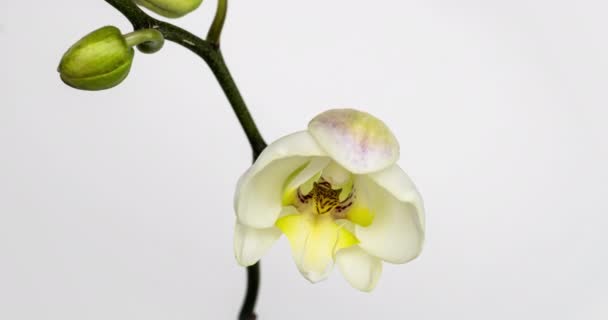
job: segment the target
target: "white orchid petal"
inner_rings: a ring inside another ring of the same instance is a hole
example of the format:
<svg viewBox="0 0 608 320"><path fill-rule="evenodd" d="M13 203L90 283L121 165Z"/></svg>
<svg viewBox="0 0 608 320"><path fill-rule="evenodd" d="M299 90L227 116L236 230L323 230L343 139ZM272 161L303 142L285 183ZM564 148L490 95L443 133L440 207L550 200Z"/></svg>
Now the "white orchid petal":
<svg viewBox="0 0 608 320"><path fill-rule="evenodd" d="M411 202L401 201L367 176L357 176L354 184L365 186L370 200L369 205L374 214L374 219L370 226L364 227L359 225L355 226L356 236L360 242L360 247L369 253L381 259L391 263L406 263L419 255L424 241L424 230L420 218L422 214L417 206Z"/></svg>
<svg viewBox="0 0 608 320"><path fill-rule="evenodd" d="M249 170L239 179L235 196L235 211L240 222L251 227L266 228L273 226L280 213L282 204L282 189L287 178L295 170L309 161L310 157L326 155L306 130L283 137L269 145Z"/></svg>
<svg viewBox="0 0 608 320"><path fill-rule="evenodd" d="M266 147L252 166L254 169L261 169L274 160L294 156L324 156L326 154L316 142L316 140L306 131L299 131L280 138Z"/></svg>
<svg viewBox="0 0 608 320"><path fill-rule="evenodd" d="M269 165L242 183L242 187L240 188L237 203L237 217L240 222L251 227L262 228L267 228L273 226L280 213L282 205L282 187L287 177L295 170L309 161L309 159L304 157L291 157L272 161Z"/></svg>
<svg viewBox="0 0 608 320"><path fill-rule="evenodd" d="M241 224L237 222L235 227L234 244L234 250L236 259L239 264L246 267L257 263L267 251L282 234L278 228L274 227L263 229L252 228Z"/></svg>
<svg viewBox="0 0 608 320"><path fill-rule="evenodd" d="M364 174L381 170L395 163L399 157L399 144L390 130L382 121L367 113L351 109L333 109L320 114L309 123L308 130L322 148L333 159L349 171L358 174Z"/></svg>
<svg viewBox="0 0 608 320"><path fill-rule="evenodd" d="M422 198L414 184L408 175L399 166L395 164L382 171L372 173L368 175L368 177L391 194L400 201L410 203L415 207L417 212L423 229L425 228L425 213Z"/></svg>
<svg viewBox="0 0 608 320"><path fill-rule="evenodd" d="M362 291L369 292L374 289L382 272L382 260L367 253L358 246L352 246L336 252L336 264L346 280L355 288Z"/></svg>
<svg viewBox="0 0 608 320"><path fill-rule="evenodd" d="M335 161L331 161L327 167L323 171L322 175L323 179L331 184L335 188L340 188L351 181L352 174L341 166Z"/></svg>

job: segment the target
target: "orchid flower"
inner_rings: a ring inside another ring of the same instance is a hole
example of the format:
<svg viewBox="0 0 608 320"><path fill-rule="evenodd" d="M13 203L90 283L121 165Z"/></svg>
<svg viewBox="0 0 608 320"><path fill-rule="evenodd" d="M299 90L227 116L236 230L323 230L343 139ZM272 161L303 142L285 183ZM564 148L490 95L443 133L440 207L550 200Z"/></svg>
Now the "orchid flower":
<svg viewBox="0 0 608 320"><path fill-rule="evenodd" d="M288 135L269 145L256 161L241 177L237 186L234 204L237 218L234 241L235 256L240 265L249 266L256 263L283 233L288 239L296 265L303 276L313 283L326 279L335 263L347 281L356 289L369 292L374 289L382 271L382 262L403 264L417 257L421 251L424 240L424 211L421 197L411 180L396 163L399 157L399 145L394 135L382 121L367 113L351 109L333 109L320 114L309 123L308 129Z"/></svg>

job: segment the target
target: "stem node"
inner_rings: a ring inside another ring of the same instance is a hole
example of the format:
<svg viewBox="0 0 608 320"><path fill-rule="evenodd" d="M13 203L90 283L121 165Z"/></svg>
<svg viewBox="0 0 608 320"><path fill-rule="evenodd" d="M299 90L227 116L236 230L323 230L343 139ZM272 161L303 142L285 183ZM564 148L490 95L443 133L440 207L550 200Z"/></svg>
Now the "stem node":
<svg viewBox="0 0 608 320"><path fill-rule="evenodd" d="M219 48L220 44L220 39L227 13L227 0L218 0L218 5L215 17L209 30L207 35L207 39L214 47Z"/></svg>

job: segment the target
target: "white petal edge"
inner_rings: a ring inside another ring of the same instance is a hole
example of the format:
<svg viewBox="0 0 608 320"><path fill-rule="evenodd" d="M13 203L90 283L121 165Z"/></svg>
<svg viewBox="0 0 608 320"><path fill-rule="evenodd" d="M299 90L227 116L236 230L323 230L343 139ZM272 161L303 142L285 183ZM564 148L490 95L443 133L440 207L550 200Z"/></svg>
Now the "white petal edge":
<svg viewBox="0 0 608 320"><path fill-rule="evenodd" d="M338 251L336 255L336 263L340 271L349 284L356 289L366 292L372 291L376 286L382 272L382 260L367 253L358 246L352 246Z"/></svg>
<svg viewBox="0 0 608 320"><path fill-rule="evenodd" d="M323 169L322 177L334 187L334 188L343 186L351 180L351 173L336 162L332 161Z"/></svg>
<svg viewBox="0 0 608 320"><path fill-rule="evenodd" d="M425 229L425 212L422 198L416 187L410 177L406 174L402 168L395 164L382 171L369 174L368 177L391 194L400 201L410 203L416 208L422 228Z"/></svg>
<svg viewBox="0 0 608 320"><path fill-rule="evenodd" d="M307 131L300 131L279 139L268 146L253 165L243 175L238 182L234 200L235 211L238 219L242 224L258 228L268 228L273 226L281 211L282 188L287 177L295 170L310 160L314 156L326 156Z"/></svg>
<svg viewBox="0 0 608 320"><path fill-rule="evenodd" d="M369 227L355 226L355 234L360 242L360 247L369 253L387 262L398 264L405 263L415 258L420 254L424 241L424 235L422 203L418 196L411 201L409 193L400 195L408 201L403 201L387 190L384 186L390 186L392 191L398 190L394 184L401 183L407 184L411 182L403 180L403 176L381 176L380 182L385 184L380 185L369 176L357 176L355 184L366 189L369 197L368 205L375 215L373 222ZM379 178L375 175L374 180Z"/></svg>
<svg viewBox="0 0 608 320"><path fill-rule="evenodd" d="M235 227L234 242L234 251L237 262L244 267L250 266L258 262L261 258L270 248L282 234L280 230L275 227L263 229L252 228L241 224L237 222Z"/></svg>

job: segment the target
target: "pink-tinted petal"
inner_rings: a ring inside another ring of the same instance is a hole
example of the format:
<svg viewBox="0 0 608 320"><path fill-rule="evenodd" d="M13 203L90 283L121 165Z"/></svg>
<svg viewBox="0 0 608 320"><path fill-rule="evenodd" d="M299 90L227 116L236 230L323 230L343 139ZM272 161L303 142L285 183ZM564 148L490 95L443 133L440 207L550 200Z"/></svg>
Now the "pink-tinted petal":
<svg viewBox="0 0 608 320"><path fill-rule="evenodd" d="M316 116L309 124L308 129L320 146L329 156L346 169L357 174L364 174L381 170L395 163L399 157L399 144L389 128L380 120L370 114L352 109L333 109Z"/></svg>

